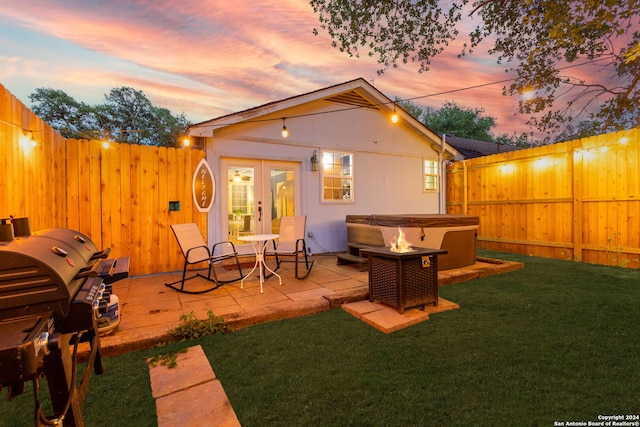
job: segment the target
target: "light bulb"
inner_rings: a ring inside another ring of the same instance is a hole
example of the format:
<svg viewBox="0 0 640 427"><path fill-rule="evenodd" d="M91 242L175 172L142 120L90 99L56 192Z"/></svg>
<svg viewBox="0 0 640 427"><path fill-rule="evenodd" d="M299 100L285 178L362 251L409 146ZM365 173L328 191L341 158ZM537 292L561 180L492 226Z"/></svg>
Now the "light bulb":
<svg viewBox="0 0 640 427"><path fill-rule="evenodd" d="M391 122L395 124L398 123L399 119L399 117L396 111L396 107L394 102L394 108L393 112L391 116Z"/></svg>
<svg viewBox="0 0 640 427"><path fill-rule="evenodd" d="M283 138L287 138L289 135L290 134L289 131L286 126L285 121L287 119L283 118L282 119L283 125L282 129L281 134Z"/></svg>

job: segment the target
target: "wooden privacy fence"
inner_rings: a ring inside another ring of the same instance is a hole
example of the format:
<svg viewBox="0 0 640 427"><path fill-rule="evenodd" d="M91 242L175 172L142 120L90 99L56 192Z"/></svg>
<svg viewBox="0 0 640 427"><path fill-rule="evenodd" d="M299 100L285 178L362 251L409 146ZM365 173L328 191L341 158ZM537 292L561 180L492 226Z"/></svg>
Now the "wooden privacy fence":
<svg viewBox="0 0 640 427"><path fill-rule="evenodd" d="M130 274L135 275L181 270L183 259L169 226L170 224L196 222L206 238L207 234L207 215L199 212L194 206L191 191L193 174L200 160L205 157L205 151L111 143L104 145L101 141L66 140L45 123L0 85L0 217L30 217L31 230L59 227L74 229L88 235L99 248L111 247L113 257L131 256ZM180 201L180 211L169 211L169 201Z"/></svg>
<svg viewBox="0 0 640 427"><path fill-rule="evenodd" d="M197 211L192 202L191 189L193 173L199 161L206 156L204 151L110 143L107 148L98 141L66 140L51 128L0 85L0 217L30 217L32 230L56 227L72 228L88 235L100 247L112 247L112 256L131 256L131 275L155 273L180 270L183 260L170 229L169 224L195 222L206 237L207 233L207 215ZM479 246L488 249L602 264L640 268L640 129L635 129L579 140L505 153L453 163L447 171L447 213L476 215L480 217ZM180 211L169 211L169 201L180 201Z"/></svg>
<svg viewBox="0 0 640 427"><path fill-rule="evenodd" d="M450 164L447 174L447 213L476 215L480 217L479 248L601 264L640 268L640 129L625 131L462 161Z"/></svg>

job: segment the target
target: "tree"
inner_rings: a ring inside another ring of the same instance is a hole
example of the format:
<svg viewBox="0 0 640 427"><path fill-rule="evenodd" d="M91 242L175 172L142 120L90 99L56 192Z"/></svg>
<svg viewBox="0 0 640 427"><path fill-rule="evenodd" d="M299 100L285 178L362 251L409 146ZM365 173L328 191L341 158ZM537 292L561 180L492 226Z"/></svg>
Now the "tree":
<svg viewBox="0 0 640 427"><path fill-rule="evenodd" d="M622 129L640 125L640 0L569 0L561 2L554 0L439 0L423 1L401 0L310 0L321 26L332 37L334 46L352 56L359 56L361 49L377 59L384 69L396 66L400 63L417 62L420 72L428 71L433 58L445 50L449 43L458 37L466 16L481 18L481 22L471 31L460 55L472 54L483 42L493 43L488 53L497 56L497 62L516 74L513 83L504 88L504 94L517 95L531 90L534 94L533 99L519 101L519 112L530 115L529 123L549 136L573 121L587 118L596 125L599 132ZM600 72L591 74L592 80L580 80L565 74L571 67L585 63L598 67ZM596 76L612 76L608 79L596 80Z"/></svg>
<svg viewBox="0 0 640 427"><path fill-rule="evenodd" d="M419 106L411 101L403 101L396 98L396 103L415 118L437 134L448 134L460 137L511 145L527 147L536 144L529 140L529 135L525 134L509 136L505 133L495 138L491 131L495 124L495 117L484 115L484 109L478 108L468 108L460 107L453 101L445 103L442 108L436 110Z"/></svg>
<svg viewBox="0 0 640 427"><path fill-rule="evenodd" d="M159 141L171 142L171 144L163 144L166 145L173 145L177 141L179 137L185 134L187 128L191 123L188 121L183 113L177 116L172 115L168 108L152 107L152 115L154 119L149 128L152 134L157 135Z"/></svg>
<svg viewBox="0 0 640 427"><path fill-rule="evenodd" d="M106 103L93 106L78 102L61 90L39 88L29 97L32 102L32 110L66 138L97 139L107 138L120 142L150 145L173 146L190 124L183 114L174 117L168 109L153 106L143 92L128 87L114 88L105 96Z"/></svg>
<svg viewBox="0 0 640 427"><path fill-rule="evenodd" d="M526 133L523 133L519 135L515 133L510 136L504 133L495 138L494 142L501 144L516 146L521 147L531 147L539 144L539 143L530 139L530 135Z"/></svg>
<svg viewBox="0 0 640 427"><path fill-rule="evenodd" d="M396 98L395 103L412 116L419 121L424 124L424 120L423 119L427 109L418 105L411 101L406 101ZM439 133L434 129L430 129L437 133Z"/></svg>
<svg viewBox="0 0 640 427"><path fill-rule="evenodd" d="M105 97L107 109L106 110L106 130L112 135L115 140L128 143L149 145L152 142L150 128L154 119L152 112L152 104L142 91L138 91L129 87L113 88Z"/></svg>
<svg viewBox="0 0 640 427"><path fill-rule="evenodd" d="M83 131L86 127L85 118L91 108L85 104L78 102L63 91L46 88L37 88L35 92L28 96L33 104L32 109L38 116L67 138L87 138L83 135Z"/></svg>
<svg viewBox="0 0 640 427"><path fill-rule="evenodd" d="M594 127L596 126L593 122L589 121L582 121L575 126L573 125L567 126L565 130L555 138L555 142L570 141L588 137L594 135Z"/></svg>
<svg viewBox="0 0 640 427"><path fill-rule="evenodd" d="M453 134L458 137L475 139L489 142L493 141L493 137L490 131L495 125L495 118L491 116L483 116L484 109L480 108L469 109L460 107L454 102L446 102L443 107L438 110L427 109L424 114L422 120L424 124L438 134Z"/></svg>

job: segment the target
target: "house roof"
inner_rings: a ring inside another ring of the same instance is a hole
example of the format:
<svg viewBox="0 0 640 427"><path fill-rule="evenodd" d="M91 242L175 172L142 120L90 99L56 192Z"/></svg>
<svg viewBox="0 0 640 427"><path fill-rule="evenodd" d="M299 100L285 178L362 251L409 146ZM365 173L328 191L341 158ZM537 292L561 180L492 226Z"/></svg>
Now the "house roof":
<svg viewBox="0 0 640 427"><path fill-rule="evenodd" d="M187 130L188 135L198 137L208 137L213 136L215 130L241 123L261 121L265 116L274 114L287 109L320 100L336 103L336 111L347 109L364 109L377 110L384 114L390 114L396 111L401 118L402 124L420 135L435 148L439 150L442 144L440 136L436 134L377 89L363 78L356 79L303 94L268 103L238 112L222 116L192 125ZM444 143L444 151L448 154L457 158L463 157L453 146Z"/></svg>
<svg viewBox="0 0 640 427"><path fill-rule="evenodd" d="M467 159L505 152L519 150L525 148L504 144L459 137L447 134L445 137L446 142L452 146Z"/></svg>

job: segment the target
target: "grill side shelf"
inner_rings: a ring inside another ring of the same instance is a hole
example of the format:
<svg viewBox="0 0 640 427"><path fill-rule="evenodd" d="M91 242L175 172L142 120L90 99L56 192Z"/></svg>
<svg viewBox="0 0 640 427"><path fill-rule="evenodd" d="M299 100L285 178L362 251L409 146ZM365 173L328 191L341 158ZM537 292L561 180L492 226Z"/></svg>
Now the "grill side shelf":
<svg viewBox="0 0 640 427"><path fill-rule="evenodd" d="M52 312L45 312L35 316L30 316L0 321L0 384L8 386L21 383L34 378L38 373L39 364L45 353L43 345L47 345L42 340L43 334L49 334L53 332Z"/></svg>
<svg viewBox="0 0 640 427"><path fill-rule="evenodd" d="M96 321L94 313L95 301L99 300L105 287L101 277L88 277L71 303L69 312L60 329L61 334L95 329Z"/></svg>

